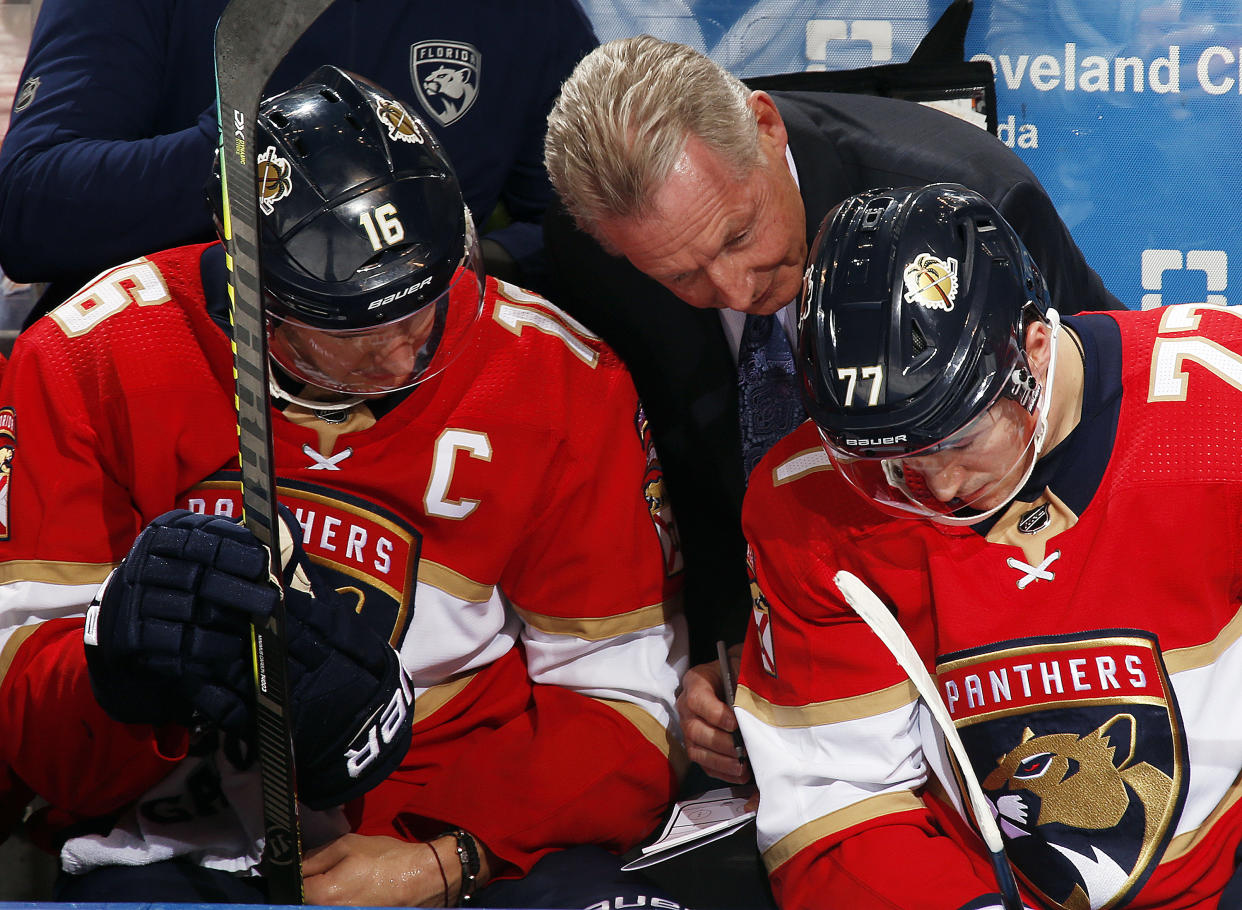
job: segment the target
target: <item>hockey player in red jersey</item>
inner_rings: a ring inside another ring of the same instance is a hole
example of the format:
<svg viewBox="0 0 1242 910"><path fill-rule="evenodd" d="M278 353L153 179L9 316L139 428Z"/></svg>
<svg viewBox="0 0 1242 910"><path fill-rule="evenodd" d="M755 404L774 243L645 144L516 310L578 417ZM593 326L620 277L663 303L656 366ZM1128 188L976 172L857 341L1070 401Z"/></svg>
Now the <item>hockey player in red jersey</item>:
<svg viewBox="0 0 1242 910"><path fill-rule="evenodd" d="M894 614L957 728L1013 869L1028 907L1210 908L1240 906L1242 883L1234 880L1241 829L1242 720L1239 716L1242 476L1242 326L1237 309L1188 303L1146 313L1086 314L1061 320L1049 306L1042 278L1010 226L980 195L943 184L851 196L825 220L809 260L801 304L799 357L810 421L778 444L752 476L744 514L752 561L754 608L737 700L739 720L761 792L758 837L782 908L980 908L1001 906L1001 893L928 706L889 650L843 595L854 575Z"/></svg>
<svg viewBox="0 0 1242 910"><path fill-rule="evenodd" d="M619 873L617 856L651 831L677 789L674 693L686 656L678 604L680 556L633 385L614 353L546 300L481 275L471 218L440 146L419 120L383 90L328 66L260 107L255 160L261 172L261 260L269 319L275 473L287 527L290 682L310 903L444 906L474 897L488 906L570 906L655 895ZM260 838L256 773L245 745L250 703L248 622L271 607L262 551L236 520L241 512L224 249L215 243L169 250L110 269L21 336L0 386L0 446L5 447L5 539L0 549L0 838L35 794L47 803L30 825L60 850L62 900L263 900L254 869Z"/></svg>

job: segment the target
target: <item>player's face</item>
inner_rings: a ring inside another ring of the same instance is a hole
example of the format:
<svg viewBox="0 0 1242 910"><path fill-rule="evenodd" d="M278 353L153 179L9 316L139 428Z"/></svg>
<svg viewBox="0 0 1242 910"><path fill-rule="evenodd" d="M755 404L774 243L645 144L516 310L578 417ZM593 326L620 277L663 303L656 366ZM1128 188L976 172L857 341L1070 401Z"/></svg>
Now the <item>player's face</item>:
<svg viewBox="0 0 1242 910"><path fill-rule="evenodd" d="M925 490L949 512L966 508L982 512L1001 506L1015 491L1010 479L1024 472L1033 454L1030 444L1035 428L1035 417L1010 398L1001 398L982 415L952 437L925 454L895 460L894 466L905 487L918 496Z"/></svg>
<svg viewBox="0 0 1242 910"><path fill-rule="evenodd" d="M700 308L725 308L747 313L772 314L798 296L806 251L804 206L785 157L786 137L784 126L769 97L757 92L750 100L760 127L760 159L756 166L741 176L697 137L691 136L671 175L654 195L652 211L637 218L610 220L598 226L602 237L641 271L654 278L688 304Z"/></svg>
<svg viewBox="0 0 1242 910"><path fill-rule="evenodd" d="M373 328L343 332L320 330L291 322L282 322L276 328L271 342L278 361L287 366L293 364L292 372L300 378L327 390L357 395L381 394L407 386L414 380L420 354L429 338L434 324L435 306L427 306L405 318Z"/></svg>

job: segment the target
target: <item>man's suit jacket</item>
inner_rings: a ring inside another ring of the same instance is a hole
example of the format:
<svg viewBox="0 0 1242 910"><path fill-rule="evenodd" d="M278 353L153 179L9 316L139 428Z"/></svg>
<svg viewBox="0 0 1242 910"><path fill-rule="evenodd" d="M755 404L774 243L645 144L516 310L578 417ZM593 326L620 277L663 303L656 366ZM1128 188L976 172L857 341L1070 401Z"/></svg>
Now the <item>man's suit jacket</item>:
<svg viewBox="0 0 1242 910"><path fill-rule="evenodd" d="M741 460L735 363L716 310L695 310L621 259L609 256L559 208L550 212L544 226L554 301L610 343L628 365L645 406L681 537L686 569L686 613L691 632L692 659L698 663L714 658L717 637L731 644L742 641L751 606L740 517L745 484ZM808 249L825 214L845 197L871 188L953 181L984 194L1016 229L1045 275L1053 302L1062 313L1123 308L1089 267L1036 177L1012 151L987 131L917 103L876 96L817 92L771 92L784 120L806 210Z"/></svg>

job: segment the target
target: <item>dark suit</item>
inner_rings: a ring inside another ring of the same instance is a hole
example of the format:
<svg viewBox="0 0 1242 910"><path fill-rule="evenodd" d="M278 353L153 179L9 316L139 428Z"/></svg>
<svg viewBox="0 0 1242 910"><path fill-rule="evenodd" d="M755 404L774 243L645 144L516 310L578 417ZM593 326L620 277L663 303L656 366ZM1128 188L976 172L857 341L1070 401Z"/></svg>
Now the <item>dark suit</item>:
<svg viewBox="0 0 1242 910"><path fill-rule="evenodd" d="M750 606L740 520L744 487L737 415L736 369L716 310L695 310L622 260L606 255L594 241L576 230L563 210L555 210L544 225L555 302L609 342L628 365L646 408L665 473L666 488L680 528L686 564L686 608L695 663L713 659L716 637L735 644L743 639ZM808 248L825 213L846 196L871 188L945 182L961 183L985 195L1013 225L1046 275L1053 301L1062 313L1123 308L1087 265L1037 178L1015 154L984 129L915 103L877 96L815 92L772 92L787 128L806 213Z"/></svg>

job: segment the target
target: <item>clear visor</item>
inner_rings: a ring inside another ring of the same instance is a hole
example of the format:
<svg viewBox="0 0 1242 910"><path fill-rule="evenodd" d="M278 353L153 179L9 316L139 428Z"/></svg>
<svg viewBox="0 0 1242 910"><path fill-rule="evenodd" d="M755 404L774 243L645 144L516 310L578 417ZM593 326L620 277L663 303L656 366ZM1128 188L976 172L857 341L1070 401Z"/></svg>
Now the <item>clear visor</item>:
<svg viewBox="0 0 1242 910"><path fill-rule="evenodd" d="M847 481L886 512L903 517L919 517L947 524L970 524L986 518L1010 500L1026 480L1037 456L1043 399L1040 395L1030 410L1014 398L1002 395L986 410L951 437L900 458L864 458L843 452L824 440L827 453Z"/></svg>
<svg viewBox="0 0 1242 910"><path fill-rule="evenodd" d="M439 351L452 312L456 334L460 334L460 321L473 322L482 307L484 280L476 244L471 244L463 257L447 290L417 310L385 324L364 328L332 330L309 326L291 317L268 312L269 354L289 376L320 389L351 396L373 397L407 389L439 373L451 361L454 350Z"/></svg>

